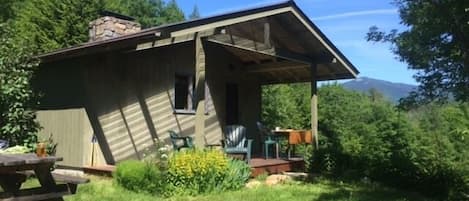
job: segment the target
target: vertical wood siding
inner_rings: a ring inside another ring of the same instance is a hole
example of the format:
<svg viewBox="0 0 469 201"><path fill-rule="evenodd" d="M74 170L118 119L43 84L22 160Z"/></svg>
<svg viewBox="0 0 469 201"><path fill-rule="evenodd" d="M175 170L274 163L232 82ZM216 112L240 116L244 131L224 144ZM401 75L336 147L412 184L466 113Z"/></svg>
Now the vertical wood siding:
<svg viewBox="0 0 469 201"><path fill-rule="evenodd" d="M174 85L174 74L194 74L194 44L189 42L182 44L161 48L131 53L99 55L79 64L84 67L83 78L85 101L84 108L68 110L41 111L38 118L45 129L41 133L53 131L59 141L59 152L64 158L64 164L75 166L81 166L90 165L92 148L91 139L93 132L97 135L101 142L96 165L106 162L112 164L127 159L142 159L148 149L154 148L155 143L160 141L170 145L168 130L175 130L185 136L194 136L195 114L174 114L173 109ZM240 123L246 126L248 130L248 137L256 139L255 121L259 120L260 110L260 89L255 77L251 77L240 70L242 64L234 57L219 47L209 46L207 55L206 80L211 97L207 99L204 141L209 144L215 144L220 142L226 117L225 108L225 88L227 82L238 83L240 92ZM238 67L230 70L230 65Z"/></svg>

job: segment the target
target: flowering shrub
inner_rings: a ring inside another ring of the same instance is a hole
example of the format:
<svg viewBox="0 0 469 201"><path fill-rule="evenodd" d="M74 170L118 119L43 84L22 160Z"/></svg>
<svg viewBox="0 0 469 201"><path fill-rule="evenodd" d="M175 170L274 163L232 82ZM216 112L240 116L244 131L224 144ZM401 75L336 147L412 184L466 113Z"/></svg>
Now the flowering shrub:
<svg viewBox="0 0 469 201"><path fill-rule="evenodd" d="M196 149L186 150L169 154L169 148L166 146L161 146L157 150L156 154L152 154L145 158L145 161L126 161L119 163L114 176L118 184L129 190L136 191L143 191L165 197L176 195L194 195L204 193L238 189L244 186L250 175L250 167L242 161L236 160L231 160L222 152L218 150L200 150Z"/></svg>
<svg viewBox="0 0 469 201"><path fill-rule="evenodd" d="M191 150L187 150L176 153L170 158L169 163L168 178L170 183L177 189L183 192L176 192L179 194L195 194L220 190L220 185L223 181L225 176L228 171L228 163L229 159L221 151L215 150L200 150L195 149Z"/></svg>

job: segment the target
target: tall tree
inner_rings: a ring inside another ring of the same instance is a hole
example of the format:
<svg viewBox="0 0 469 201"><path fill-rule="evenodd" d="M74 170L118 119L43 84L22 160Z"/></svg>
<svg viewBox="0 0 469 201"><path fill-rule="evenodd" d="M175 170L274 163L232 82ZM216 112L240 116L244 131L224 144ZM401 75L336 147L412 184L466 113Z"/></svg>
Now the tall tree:
<svg viewBox="0 0 469 201"><path fill-rule="evenodd" d="M82 43L88 41L88 28L89 22L97 18L100 11L104 9L104 3L100 0L29 0L24 3L21 8L17 10L18 14L17 18L13 24L16 34L15 41L25 41L33 46L31 50L35 53L45 52Z"/></svg>
<svg viewBox="0 0 469 201"><path fill-rule="evenodd" d="M174 0L167 3L161 0L135 0L131 1L125 0L28 0L17 10L17 15L14 24L17 33L16 41L27 41L27 43L34 45L34 53L45 52L78 44L88 41L88 26L89 22L97 18L100 12L106 9L134 17L141 23L144 28L174 22L183 21L185 16Z"/></svg>
<svg viewBox="0 0 469 201"><path fill-rule="evenodd" d="M169 23L180 22L185 20L185 17L183 12L179 7L176 1L177 0L170 0L165 6L163 10L162 11L161 16L163 20L163 23Z"/></svg>
<svg viewBox="0 0 469 201"><path fill-rule="evenodd" d="M27 44L18 44L11 39L16 33L5 24L0 24L0 138L8 140L11 146L18 145L30 145L36 142L36 134L39 128L38 124L35 120L35 114L33 110L37 103L37 100L30 86L29 81L38 62L31 59L31 52Z"/></svg>
<svg viewBox="0 0 469 201"><path fill-rule="evenodd" d="M107 9L126 15L133 17L145 28L156 26L168 23L183 21L184 19L184 15L182 11L178 6L176 1L171 1L166 3L162 0L131 0L133 1L125 0L105 0Z"/></svg>
<svg viewBox="0 0 469 201"><path fill-rule="evenodd" d="M306 129L311 127L310 124L310 93L309 86L304 84L283 84L281 85L273 85L263 86L262 91L262 109L261 118L267 126L272 128L278 126L285 128L289 128Z"/></svg>
<svg viewBox="0 0 469 201"><path fill-rule="evenodd" d="M15 6L23 2L23 0L2 0L0 4L0 23L3 23L13 18L15 14L14 9Z"/></svg>
<svg viewBox="0 0 469 201"><path fill-rule="evenodd" d="M371 27L369 32L366 37L368 41L381 42L388 42L392 44L392 51L403 61L407 63L409 68L417 71L415 78L420 83L418 95L426 100L444 100L450 96L454 96L456 100L469 101L469 25L466 11L469 6L469 1L453 0L394 0L395 3L398 7L402 24L408 27L407 30L402 31L392 30L387 33L378 29L376 26Z"/></svg>
<svg viewBox="0 0 469 201"><path fill-rule="evenodd" d="M192 11L192 13L188 16L189 20L197 19L201 17L199 11L197 4L196 6L195 4Z"/></svg>

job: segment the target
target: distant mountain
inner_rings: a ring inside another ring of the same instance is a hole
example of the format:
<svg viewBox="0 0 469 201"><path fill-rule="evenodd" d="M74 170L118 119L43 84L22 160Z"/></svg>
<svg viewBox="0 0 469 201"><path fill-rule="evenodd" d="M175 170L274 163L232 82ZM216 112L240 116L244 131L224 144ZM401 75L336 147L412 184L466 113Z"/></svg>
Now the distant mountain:
<svg viewBox="0 0 469 201"><path fill-rule="evenodd" d="M369 90L373 88L381 92L384 96L388 98L395 103L397 103L399 99L408 95L409 93L418 87L414 85L405 84L401 83L395 83L387 81L381 80L365 77L361 77L354 80L346 82L342 84L345 88L361 92L365 92L366 94Z"/></svg>

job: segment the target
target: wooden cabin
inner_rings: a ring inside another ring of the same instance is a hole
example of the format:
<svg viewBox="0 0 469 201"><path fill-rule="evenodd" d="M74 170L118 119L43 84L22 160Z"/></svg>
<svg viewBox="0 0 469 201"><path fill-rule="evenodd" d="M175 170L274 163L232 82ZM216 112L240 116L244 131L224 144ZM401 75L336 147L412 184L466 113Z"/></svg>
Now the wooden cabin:
<svg viewBox="0 0 469 201"><path fill-rule="evenodd" d="M247 127L248 137L254 140L254 152L260 152L261 146L255 123L260 120L261 106L261 85L306 82L311 82L312 126L313 133L317 134L317 104L316 89L318 81L356 78L358 71L299 8L292 0L281 3L141 30L131 18L111 13L90 23L90 42L40 55L41 63L34 82L35 88L43 94L38 115L38 119L43 128L40 135L47 136L51 134L58 144L57 154L65 158L61 165L75 167L111 164L130 158L142 159L147 150L159 140L170 144L168 130L174 130L188 136L193 136L197 146L220 143L225 125L240 124Z"/></svg>

